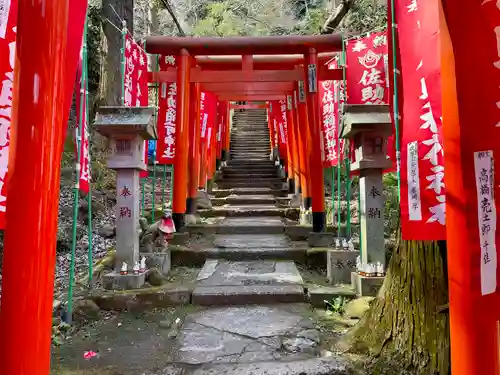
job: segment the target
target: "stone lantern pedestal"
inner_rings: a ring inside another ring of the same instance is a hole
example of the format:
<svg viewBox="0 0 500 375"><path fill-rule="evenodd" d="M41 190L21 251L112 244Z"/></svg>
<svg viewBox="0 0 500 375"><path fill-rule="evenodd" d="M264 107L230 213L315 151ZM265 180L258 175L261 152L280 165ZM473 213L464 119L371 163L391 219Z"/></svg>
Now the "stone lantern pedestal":
<svg viewBox="0 0 500 375"><path fill-rule="evenodd" d="M384 220L385 202L383 191L382 175L384 170L391 167L391 161L387 157L387 139L392 133L392 122L390 117L388 105L346 105L344 119L344 137L354 144L355 160L351 165L351 171L359 171L360 206L359 210L360 214L361 248L361 259L357 272L353 272L352 281L358 295L374 295L382 283L385 272L385 261Z"/></svg>
<svg viewBox="0 0 500 375"><path fill-rule="evenodd" d="M116 209L116 261L114 267L114 271L104 276L104 286L108 289L132 289L141 287L145 282L145 271L138 271L139 258L140 204L140 172L147 170L145 155L145 140L156 139L156 133L154 121L154 109L149 107L101 107L98 113L94 124L99 133L110 139L111 152L107 163L109 168L116 171L117 202Z"/></svg>

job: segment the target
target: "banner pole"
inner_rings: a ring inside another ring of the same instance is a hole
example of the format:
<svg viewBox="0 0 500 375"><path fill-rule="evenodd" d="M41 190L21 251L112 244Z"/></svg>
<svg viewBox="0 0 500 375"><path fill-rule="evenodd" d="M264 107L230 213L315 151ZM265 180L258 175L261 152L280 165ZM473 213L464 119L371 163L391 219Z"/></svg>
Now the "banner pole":
<svg viewBox="0 0 500 375"><path fill-rule="evenodd" d="M70 262L70 266L68 292L66 322L70 324L72 323L73 301L75 269L76 246L78 211L79 205L79 196L80 164L81 151L80 148L82 140L80 139L83 126L85 96L85 79L83 55L82 55L80 83L80 105L79 120L75 130L76 155L75 168L75 184L73 190L73 211L72 234L72 240ZM85 30L84 33L84 38L82 42L82 47L84 50L85 38ZM85 19L85 26L86 22L87 16ZM85 52L82 49L82 54Z"/></svg>
<svg viewBox="0 0 500 375"><path fill-rule="evenodd" d="M331 186L332 205L331 203L332 211L332 224L334 227L335 221L335 168L333 165L331 168L331 181L332 187Z"/></svg>
<svg viewBox="0 0 500 375"><path fill-rule="evenodd" d="M395 0L390 0L391 14L391 27L392 31L391 35L392 43L393 65L393 85L394 89L393 104L394 111L393 115L394 119L395 133L396 158L397 174L398 199L400 202L401 186L401 162L400 143L399 128L400 124L399 119L399 105L398 100L399 92L397 74L398 74L397 65L397 49L396 45L397 41L397 26L395 16Z"/></svg>
<svg viewBox="0 0 500 375"><path fill-rule="evenodd" d="M88 136L89 146L88 160L89 166L89 191L87 196L88 212L88 226L87 230L88 236L88 286L91 287L93 282L93 256L92 252L93 248L92 217L92 175L90 149L90 132L88 131L87 138ZM82 73L85 78L85 82L84 87L85 113L86 125L88 130L89 111L88 100L88 52L87 39L88 25L86 20L84 30L84 34L82 64Z"/></svg>
<svg viewBox="0 0 500 375"><path fill-rule="evenodd" d="M166 185L167 169L167 165L163 165L163 169L162 186L162 194L161 201L162 211L165 210L165 201Z"/></svg>
<svg viewBox="0 0 500 375"><path fill-rule="evenodd" d="M350 166L350 158L346 157L345 163L346 179L346 185L347 213L346 232L347 238L351 239L351 230L352 232L351 223L351 208L350 204L351 200L351 187Z"/></svg>
<svg viewBox="0 0 500 375"><path fill-rule="evenodd" d="M122 58L121 65L121 70L122 76L121 74L122 92L121 99L122 105L125 105L125 100L124 96L125 92L125 76L126 62L125 53L126 43L127 25L125 20L123 20L122 23L123 27L122 28L122 44L121 55L122 53L121 60Z"/></svg>

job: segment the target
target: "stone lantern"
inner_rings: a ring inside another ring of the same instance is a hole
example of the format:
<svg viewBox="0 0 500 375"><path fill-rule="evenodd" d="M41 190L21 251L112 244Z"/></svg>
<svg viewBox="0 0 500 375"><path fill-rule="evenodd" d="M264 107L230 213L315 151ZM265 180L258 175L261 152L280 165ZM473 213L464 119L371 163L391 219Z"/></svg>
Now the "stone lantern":
<svg viewBox="0 0 500 375"><path fill-rule="evenodd" d="M385 268L384 210L385 204L383 189L382 175L384 170L390 168L392 164L391 160L387 158L387 141L392 132L392 124L388 105L346 105L344 117L344 138L349 139L354 146L355 161L351 165L351 171L359 171L360 205L359 210L362 254L360 264L364 267L370 266L369 272L360 269L362 275L378 275L378 278L362 277L352 277L359 294L373 294L381 283Z"/></svg>
<svg viewBox="0 0 500 375"><path fill-rule="evenodd" d="M111 151L107 163L109 168L116 171L117 202L116 209L116 260L114 271L104 277L105 287L111 289L131 289L141 287L145 282L145 272L138 272L139 255L140 205L140 171L147 171L147 166L145 158L145 140L156 139L156 132L154 120L154 108L146 107L101 107L97 114L94 124L98 132L109 139Z"/></svg>

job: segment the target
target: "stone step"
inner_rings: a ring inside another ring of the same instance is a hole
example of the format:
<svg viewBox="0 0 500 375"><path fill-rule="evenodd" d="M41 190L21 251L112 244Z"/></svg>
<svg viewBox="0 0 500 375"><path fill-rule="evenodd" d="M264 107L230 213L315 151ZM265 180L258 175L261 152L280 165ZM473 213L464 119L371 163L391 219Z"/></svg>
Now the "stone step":
<svg viewBox="0 0 500 375"><path fill-rule="evenodd" d="M254 179L261 179L278 178L277 172L262 172L258 171L250 172L239 171L235 172L234 171L232 172L223 172L221 176L222 176L222 180L241 179L245 179L249 180Z"/></svg>
<svg viewBox="0 0 500 375"><path fill-rule="evenodd" d="M260 205L264 204L265 205L276 205L276 198L271 195L265 196L267 195L257 195L253 196L249 195L250 196L232 196L224 198L212 198L211 200L212 204L216 206L225 205L248 205L253 204Z"/></svg>
<svg viewBox="0 0 500 375"><path fill-rule="evenodd" d="M226 180L217 181L217 187L220 189L246 188L257 188L278 189L283 188L284 181L276 182L270 182L255 180L254 181L250 180L246 180L242 181L238 179L232 179Z"/></svg>
<svg viewBox="0 0 500 375"><path fill-rule="evenodd" d="M286 212L284 209L269 205L239 205L241 206L218 207L214 207L208 210L200 210L198 211L201 217L209 218L218 217L248 217L261 216L286 217Z"/></svg>
<svg viewBox="0 0 500 375"><path fill-rule="evenodd" d="M246 186L250 187L255 186L260 186L260 185L264 186L281 184L285 182L285 179L280 177L263 177L259 178L254 175L250 178L240 174L241 175L230 175L228 176L224 175L223 177L214 179L219 183L230 183L243 184L240 186Z"/></svg>
<svg viewBox="0 0 500 375"><path fill-rule="evenodd" d="M349 283L344 285L328 286L323 286L313 285L308 287L308 299L311 305L315 307L325 307L325 300L330 301L338 297L345 297L351 299L356 298L356 292L354 288Z"/></svg>
<svg viewBox="0 0 500 375"><path fill-rule="evenodd" d="M221 248L185 249L180 250L174 249L171 252L171 261L173 265L188 267L202 267L207 260L215 259L231 261L261 261L265 260L282 261L293 261L302 264L306 264L307 254L307 248L303 247L297 247L292 249L288 248L269 248L255 249L233 248ZM191 232L199 234L201 232ZM252 234L244 234L248 236Z"/></svg>
<svg viewBox="0 0 500 375"><path fill-rule="evenodd" d="M251 249L274 248L287 248L291 245L288 238L284 234L280 235L220 235L216 236L213 243L214 247L223 248L240 248ZM282 223L281 219L270 217L263 218L247 218L246 221L254 220L261 223L264 225L272 220L273 220L277 223ZM227 223L239 221L233 218L229 218L224 221Z"/></svg>
<svg viewBox="0 0 500 375"><path fill-rule="evenodd" d="M269 150L271 149L269 144L257 145L249 144L241 145L237 145L233 144L230 146L230 150L250 150L248 151L256 150L260 150L258 151L265 150Z"/></svg>
<svg viewBox="0 0 500 375"><path fill-rule="evenodd" d="M223 197L227 197L231 195L272 195L278 197L288 197L288 189L280 189L258 188L251 188L245 187L247 188L220 189L215 189L212 191L212 195L219 198Z"/></svg>
<svg viewBox="0 0 500 375"><path fill-rule="evenodd" d="M198 275L197 282L192 294L192 304L210 306L264 304L300 302L305 302L303 279L293 261L260 261L236 262L221 260L208 260Z"/></svg>
<svg viewBox="0 0 500 375"><path fill-rule="evenodd" d="M262 157L269 158L270 154L270 150L235 150L233 149L229 151L232 158L237 158L241 156L241 157L258 158Z"/></svg>
<svg viewBox="0 0 500 375"><path fill-rule="evenodd" d="M345 362L341 357L329 357L327 358L318 358L300 359L281 361L276 361L271 358L267 361L259 362L231 364L216 364L209 366L204 366L189 375L237 374L244 375L346 375L350 373L347 369ZM251 353L258 357L260 354ZM171 374L167 370L166 374Z"/></svg>
<svg viewBox="0 0 500 375"><path fill-rule="evenodd" d="M199 224L187 226L187 232L194 234L239 234L243 235L260 234L283 234L285 230L284 225L268 225L264 226L256 224L249 224L251 225L243 224L239 225L237 224L227 225L223 223L219 224ZM257 219L260 217L253 217L249 218L241 217L232 217L227 219Z"/></svg>
<svg viewBox="0 0 500 375"><path fill-rule="evenodd" d="M255 165L246 163L242 164L229 163L226 167L222 168L222 171L257 171L262 172L277 171L277 167L274 165L274 161L271 162L266 165L262 165L262 163L257 164Z"/></svg>

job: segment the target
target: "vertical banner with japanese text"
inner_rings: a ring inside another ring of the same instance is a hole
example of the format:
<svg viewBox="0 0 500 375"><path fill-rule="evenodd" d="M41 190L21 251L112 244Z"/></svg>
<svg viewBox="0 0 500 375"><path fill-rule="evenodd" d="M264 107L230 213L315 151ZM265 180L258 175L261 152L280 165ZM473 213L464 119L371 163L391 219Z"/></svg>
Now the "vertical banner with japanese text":
<svg viewBox="0 0 500 375"><path fill-rule="evenodd" d="M280 100L276 103L279 105L275 114L276 118L279 143L279 148L280 158L285 161L285 168L287 165L288 156L287 151L287 124L286 111L287 107L286 100Z"/></svg>
<svg viewBox="0 0 500 375"><path fill-rule="evenodd" d="M448 196L460 194L460 198L464 205L460 207L460 214L466 216L468 228L466 242L467 254L471 256L473 267L471 274L471 284L476 295L484 295L494 294L497 290L499 273L497 249L500 240L498 212L500 208L500 169L498 165L500 148L500 2L492 0L478 1L456 1L442 2L453 50L458 116L458 124L450 123L444 112L443 116L446 135L446 155L456 156L446 160L446 169L450 164L459 163L464 182L460 191L456 191L455 179L450 175ZM449 143L450 126L460 127L455 131L460 133L461 142L456 145L455 136ZM471 47L476 45L480 40L480 47L474 49L471 56ZM448 102L444 101L444 109L448 109Z"/></svg>
<svg viewBox="0 0 500 375"><path fill-rule="evenodd" d="M173 165L175 158L175 145L176 123L176 105L177 87L176 82L161 82L160 85L158 102L157 131L158 135L157 148L157 162L161 164L166 164ZM176 58L173 56L161 56L159 65L160 71L164 71L171 67L176 67Z"/></svg>
<svg viewBox="0 0 500 375"><path fill-rule="evenodd" d="M79 166L79 177L78 186L81 192L88 194L90 187L90 183L91 177L90 168L89 133L87 99L87 82L82 82L84 79L82 68L83 68L83 49L79 57L81 57L78 68L77 73L78 80L75 89L76 114L78 131L77 130L78 138L77 147L79 147L79 158L78 162Z"/></svg>
<svg viewBox="0 0 500 375"><path fill-rule="evenodd" d="M385 32L380 32L371 34L369 36L350 41L348 43L346 52L348 68L346 72L348 104L388 104L388 92L387 88L388 84L386 77L388 54L387 36Z"/></svg>
<svg viewBox="0 0 500 375"><path fill-rule="evenodd" d="M387 32L382 32L372 33L365 37L360 38L348 42L346 53L347 64L346 77L347 104L389 104L388 47ZM387 155L394 163L395 159L394 137L392 136L388 138L387 151ZM393 162L393 168L385 172L393 171L395 165Z"/></svg>
<svg viewBox="0 0 500 375"><path fill-rule="evenodd" d="M142 47L127 33L125 37L125 46L124 57L125 61L124 84L124 105L129 107L148 106L148 92L147 69L147 55ZM148 142L144 141L144 157L147 165L148 153ZM141 171L139 175L143 178L148 176L148 171Z"/></svg>
<svg viewBox="0 0 500 375"><path fill-rule="evenodd" d="M319 95L321 102L321 109L323 132L323 137L325 154L325 158L323 162L323 167L332 167L338 163L337 152L337 141L338 133L337 135L338 113L338 100L335 106L335 95L336 81L321 81L319 85Z"/></svg>
<svg viewBox="0 0 500 375"><path fill-rule="evenodd" d="M17 2L17 0L0 0L0 100L0 229L5 228L5 218L7 195L7 181L9 153L11 116L13 93L14 65L16 49Z"/></svg>
<svg viewBox="0 0 500 375"><path fill-rule="evenodd" d="M404 0L396 0L395 14L397 21L403 85L404 106L402 110L404 117L402 127L401 170L401 214L403 239L412 240L439 240L446 239L445 212L446 203L444 177L444 155L442 143L441 98L441 72L439 22L439 14L437 2L408 2Z"/></svg>

